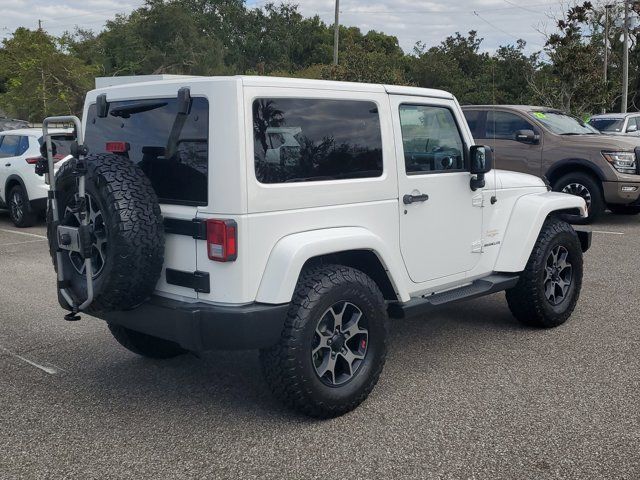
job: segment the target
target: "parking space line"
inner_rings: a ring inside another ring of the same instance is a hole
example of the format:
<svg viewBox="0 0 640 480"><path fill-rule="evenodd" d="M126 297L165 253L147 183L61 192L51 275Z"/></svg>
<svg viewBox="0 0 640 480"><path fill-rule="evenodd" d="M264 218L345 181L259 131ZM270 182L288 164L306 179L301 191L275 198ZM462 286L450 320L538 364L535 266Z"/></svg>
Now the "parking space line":
<svg viewBox="0 0 640 480"><path fill-rule="evenodd" d="M7 246L20 245L34 243L40 242L44 242L47 240L45 239L39 239L35 240L28 240L21 242L1 243L0 244L0 248L3 247Z"/></svg>
<svg viewBox="0 0 640 480"><path fill-rule="evenodd" d="M3 232L16 234L34 237L43 239L47 239L47 237L42 235L35 234L27 232L23 232L9 229L4 229L0 228L0 232Z"/></svg>
<svg viewBox="0 0 640 480"><path fill-rule="evenodd" d="M617 235L624 235L624 233L622 232L603 231L599 231L593 230L592 233L602 234Z"/></svg>
<svg viewBox="0 0 640 480"><path fill-rule="evenodd" d="M0 346L0 350L6 352L7 354L43 371L48 374L53 375L57 374L64 371L62 368L55 366L51 365L47 366L41 365L20 355L13 352L2 346Z"/></svg>

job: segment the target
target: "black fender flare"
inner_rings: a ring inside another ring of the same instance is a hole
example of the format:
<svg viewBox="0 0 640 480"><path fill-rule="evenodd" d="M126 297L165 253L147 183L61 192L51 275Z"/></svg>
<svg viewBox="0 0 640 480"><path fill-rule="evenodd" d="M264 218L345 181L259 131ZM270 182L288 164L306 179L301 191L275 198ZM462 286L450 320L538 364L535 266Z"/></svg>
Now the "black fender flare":
<svg viewBox="0 0 640 480"><path fill-rule="evenodd" d="M567 158L555 163L549 168L545 174L545 178L549 179L559 170L568 167L578 167L591 171L601 181L606 181L606 178L601 168L593 162L582 158Z"/></svg>

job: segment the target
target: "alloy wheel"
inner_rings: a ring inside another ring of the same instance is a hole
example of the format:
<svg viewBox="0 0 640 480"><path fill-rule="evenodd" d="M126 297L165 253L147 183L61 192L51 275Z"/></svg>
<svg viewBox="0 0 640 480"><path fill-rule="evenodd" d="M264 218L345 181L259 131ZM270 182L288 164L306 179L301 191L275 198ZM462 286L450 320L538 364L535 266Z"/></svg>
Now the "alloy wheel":
<svg viewBox="0 0 640 480"><path fill-rule="evenodd" d="M102 272L106 262L107 246L107 232L103 216L98 204L92 196L87 194L86 197L86 202L88 214L88 223L91 228L92 250L91 260L94 279ZM72 265L77 272L82 275L85 274L86 266L83 257L77 252L69 251L69 257ZM71 218L76 227L81 224L79 213L74 211L71 206L67 206L65 213L65 218ZM75 203L77 204L78 198L77 193Z"/></svg>
<svg viewBox="0 0 640 480"><path fill-rule="evenodd" d="M571 286L573 278L573 269L569 257L569 252L564 246L558 245L552 249L545 263L544 284L545 296L551 305L556 306L564 301Z"/></svg>
<svg viewBox="0 0 640 480"><path fill-rule="evenodd" d="M10 200L10 209L11 215L15 222L19 224L22 220L24 215L24 200L19 190L15 190Z"/></svg>
<svg viewBox="0 0 640 480"><path fill-rule="evenodd" d="M587 211L588 212L590 211L592 202L592 197L591 193L585 185L578 183L573 182L566 185L561 191L565 193L573 195L578 196L584 199L586 203Z"/></svg>
<svg viewBox="0 0 640 480"><path fill-rule="evenodd" d="M340 386L351 380L358 372L367 354L368 342L368 333L366 318L357 306L350 302L342 301L334 304L322 315L315 329L313 345L311 353L313 365L316 373L322 382L329 386Z"/></svg>

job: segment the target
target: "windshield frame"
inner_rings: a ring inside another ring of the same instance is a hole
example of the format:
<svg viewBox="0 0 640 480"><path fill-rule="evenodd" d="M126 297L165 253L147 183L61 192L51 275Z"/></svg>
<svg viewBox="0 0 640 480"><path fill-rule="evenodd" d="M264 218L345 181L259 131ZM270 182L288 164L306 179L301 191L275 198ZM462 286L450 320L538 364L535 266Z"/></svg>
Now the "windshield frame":
<svg viewBox="0 0 640 480"><path fill-rule="evenodd" d="M602 133L594 127L573 116L559 110L549 109L535 109L526 112L528 117L543 128L553 134L558 135L601 135ZM562 117L564 119L572 119L576 128L568 128L562 129L560 125L548 122L548 116Z"/></svg>

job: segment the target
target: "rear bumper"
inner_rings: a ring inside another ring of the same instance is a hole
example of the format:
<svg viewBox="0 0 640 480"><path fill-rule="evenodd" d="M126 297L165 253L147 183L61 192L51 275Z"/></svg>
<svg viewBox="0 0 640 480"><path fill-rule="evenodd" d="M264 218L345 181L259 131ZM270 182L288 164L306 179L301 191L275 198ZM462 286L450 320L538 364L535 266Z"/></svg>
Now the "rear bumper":
<svg viewBox="0 0 640 480"><path fill-rule="evenodd" d="M133 310L105 313L98 316L109 323L120 325L133 330L176 342L185 349L198 352L219 349L226 350L266 348L275 344L280 338L289 304L274 305L255 303L238 306L222 306L199 303L190 304L154 295L149 301Z"/></svg>

